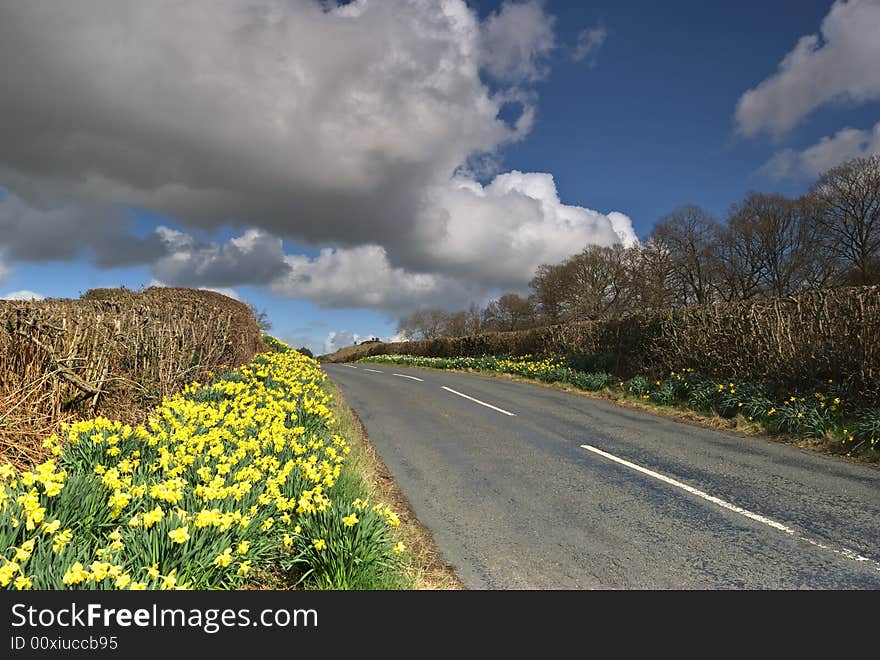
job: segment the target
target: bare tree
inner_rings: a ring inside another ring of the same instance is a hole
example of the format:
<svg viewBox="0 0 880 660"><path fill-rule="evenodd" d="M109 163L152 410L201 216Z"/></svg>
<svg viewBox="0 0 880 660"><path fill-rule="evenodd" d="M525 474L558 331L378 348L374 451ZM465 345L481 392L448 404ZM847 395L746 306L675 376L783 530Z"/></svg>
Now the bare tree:
<svg viewBox="0 0 880 660"><path fill-rule="evenodd" d="M490 330L505 331L518 330L533 327L536 323L535 309L532 301L513 293L508 293L489 303L483 313L484 323Z"/></svg>
<svg viewBox="0 0 880 660"><path fill-rule="evenodd" d="M797 290L816 289L839 285L841 278L841 262L831 249L824 237L825 232L818 220L819 206L816 200L810 193L794 200L799 215L804 235L803 268Z"/></svg>
<svg viewBox="0 0 880 660"><path fill-rule="evenodd" d="M719 238L719 269L722 287L726 291L726 300L747 299L757 295L783 296L805 289L810 263L810 252L815 249L814 226L809 217L807 205L799 200L792 200L777 194L768 195L752 192L741 202L731 208L726 226L721 230Z"/></svg>
<svg viewBox="0 0 880 660"><path fill-rule="evenodd" d="M676 210L660 219L652 231L652 239L663 245L668 252L672 265L672 282L679 302L683 304L705 304L713 301L717 280L717 243L719 232L719 222L706 211L696 205L687 205Z"/></svg>
<svg viewBox="0 0 880 660"><path fill-rule="evenodd" d="M629 260L626 248L619 244L611 247L591 245L562 264L563 273L562 277L567 285L563 299L563 306L570 318L583 319L603 318L621 314L627 309L631 295Z"/></svg>
<svg viewBox="0 0 880 660"><path fill-rule="evenodd" d="M788 199L779 195L755 197L756 203L765 211L758 225L758 231L764 275L763 288L765 293L772 296L789 295L805 288L805 282L810 259L810 252L815 250L815 241L814 224L810 221L808 206L801 201Z"/></svg>
<svg viewBox="0 0 880 660"><path fill-rule="evenodd" d="M726 301L745 300L760 294L763 275L763 265L761 257L761 248L756 219L748 214L748 210L734 207L729 216L727 226L719 226L716 248L718 278L717 289L722 300Z"/></svg>
<svg viewBox="0 0 880 660"><path fill-rule="evenodd" d="M866 285L880 282L880 153L866 158L857 158L836 167L823 174L811 190L811 195L817 206L815 218L821 233L823 243L830 253L840 261L847 283Z"/></svg>
<svg viewBox="0 0 880 660"><path fill-rule="evenodd" d="M630 269L631 304L638 309L653 310L671 307L675 302L674 279L674 264L669 250L661 240L652 238L631 249L632 257Z"/></svg>
<svg viewBox="0 0 880 660"><path fill-rule="evenodd" d="M483 321L483 312L476 303L472 302L464 313L465 315L465 334L471 336L479 333L482 331Z"/></svg>
<svg viewBox="0 0 880 660"><path fill-rule="evenodd" d="M441 326L441 335L448 337L460 337L469 334L467 326L468 322L467 311L458 312L446 314Z"/></svg>
<svg viewBox="0 0 880 660"><path fill-rule="evenodd" d="M447 318L447 313L443 310L435 308L422 308L405 317L399 318L398 327L398 332L408 339L433 339L442 335L442 331Z"/></svg>
<svg viewBox="0 0 880 660"><path fill-rule="evenodd" d="M560 323L567 319L565 300L571 287L570 275L572 270L559 264L542 264L538 268L530 283L534 303L543 322L550 324Z"/></svg>

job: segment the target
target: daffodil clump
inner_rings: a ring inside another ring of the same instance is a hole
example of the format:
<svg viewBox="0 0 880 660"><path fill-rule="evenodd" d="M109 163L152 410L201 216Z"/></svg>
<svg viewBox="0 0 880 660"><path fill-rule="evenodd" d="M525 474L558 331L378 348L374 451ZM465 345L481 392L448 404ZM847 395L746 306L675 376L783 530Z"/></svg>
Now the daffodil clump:
<svg viewBox="0 0 880 660"><path fill-rule="evenodd" d="M664 406L679 406L728 418L738 418L762 427L771 432L823 439L847 456L857 453L869 459L880 459L880 409L868 409L851 404L847 391L831 379L819 382L814 391L780 394L771 385L712 378L689 368L674 369L660 379L640 375L623 381L604 371L585 371L576 367L580 364L601 363L606 356L534 356L502 357L490 356L437 358L403 355L381 355L365 358L360 361L442 369L458 369L507 373L548 382L559 382L587 391L607 391L643 402Z"/></svg>
<svg viewBox="0 0 880 660"><path fill-rule="evenodd" d="M207 385L193 383L182 392L163 401L144 426L133 427L103 418L69 424L62 437L53 436L45 442L53 457L29 471L19 471L9 463L0 468L0 586L15 589L207 589L239 587L257 567L275 566L292 571L308 586L344 588L357 584L358 573L369 562L389 568L395 560L394 527L400 522L390 509L334 498L334 488L350 450L345 440L333 432L333 419L319 363L292 350L258 355L250 365L226 374Z"/></svg>

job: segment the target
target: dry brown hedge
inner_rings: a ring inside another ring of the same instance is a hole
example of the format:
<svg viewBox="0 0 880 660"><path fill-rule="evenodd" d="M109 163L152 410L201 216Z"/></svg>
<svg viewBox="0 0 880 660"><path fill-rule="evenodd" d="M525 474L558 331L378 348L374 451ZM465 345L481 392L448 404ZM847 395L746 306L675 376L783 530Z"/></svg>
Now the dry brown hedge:
<svg viewBox="0 0 880 660"><path fill-rule="evenodd" d="M204 379L207 373L244 364L265 347L256 321L249 306L217 293L190 289L150 288L138 293L123 289L94 289L78 300L52 299L36 302L0 301L0 461L26 462L40 456L40 440L57 429L59 421L104 413L129 421L139 421L151 406L191 381Z"/></svg>
<svg viewBox="0 0 880 660"><path fill-rule="evenodd" d="M790 297L768 298L730 304L683 307L601 321L589 321L511 332L410 342L365 345L361 351L349 349L343 361L385 353L446 357L453 356L547 354L614 355L615 373L623 378L638 374L658 375L670 370L688 367L721 377L774 383L786 387L807 387L827 378L847 382L862 398L880 403L880 286L817 290Z"/></svg>

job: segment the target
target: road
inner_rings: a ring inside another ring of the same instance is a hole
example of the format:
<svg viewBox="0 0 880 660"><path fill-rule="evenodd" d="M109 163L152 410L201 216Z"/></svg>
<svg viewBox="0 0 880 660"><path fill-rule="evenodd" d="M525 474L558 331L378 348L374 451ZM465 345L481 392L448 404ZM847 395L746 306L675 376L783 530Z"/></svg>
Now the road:
<svg viewBox="0 0 880 660"><path fill-rule="evenodd" d="M470 589L880 589L880 470L784 445L691 425L594 399L530 384L470 374L421 370L374 364L324 364L324 368L362 420L370 438L422 524L432 530L438 549Z"/></svg>

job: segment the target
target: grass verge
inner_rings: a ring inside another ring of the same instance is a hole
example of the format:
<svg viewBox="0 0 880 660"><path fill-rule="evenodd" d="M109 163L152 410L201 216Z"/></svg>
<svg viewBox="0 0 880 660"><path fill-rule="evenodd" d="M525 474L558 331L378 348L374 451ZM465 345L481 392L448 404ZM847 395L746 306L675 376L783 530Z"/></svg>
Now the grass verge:
<svg viewBox="0 0 880 660"><path fill-rule="evenodd" d="M346 401L341 389L329 379L324 385L332 397L330 407L335 419L335 431L348 441L351 452L347 458L340 481L345 480L354 497L386 502L398 513L401 523L397 530L397 535L407 548L400 557L402 571L400 588L423 590L459 590L464 588L451 565L442 560L433 540L431 532L419 522L402 492L393 479L368 437L361 421Z"/></svg>

